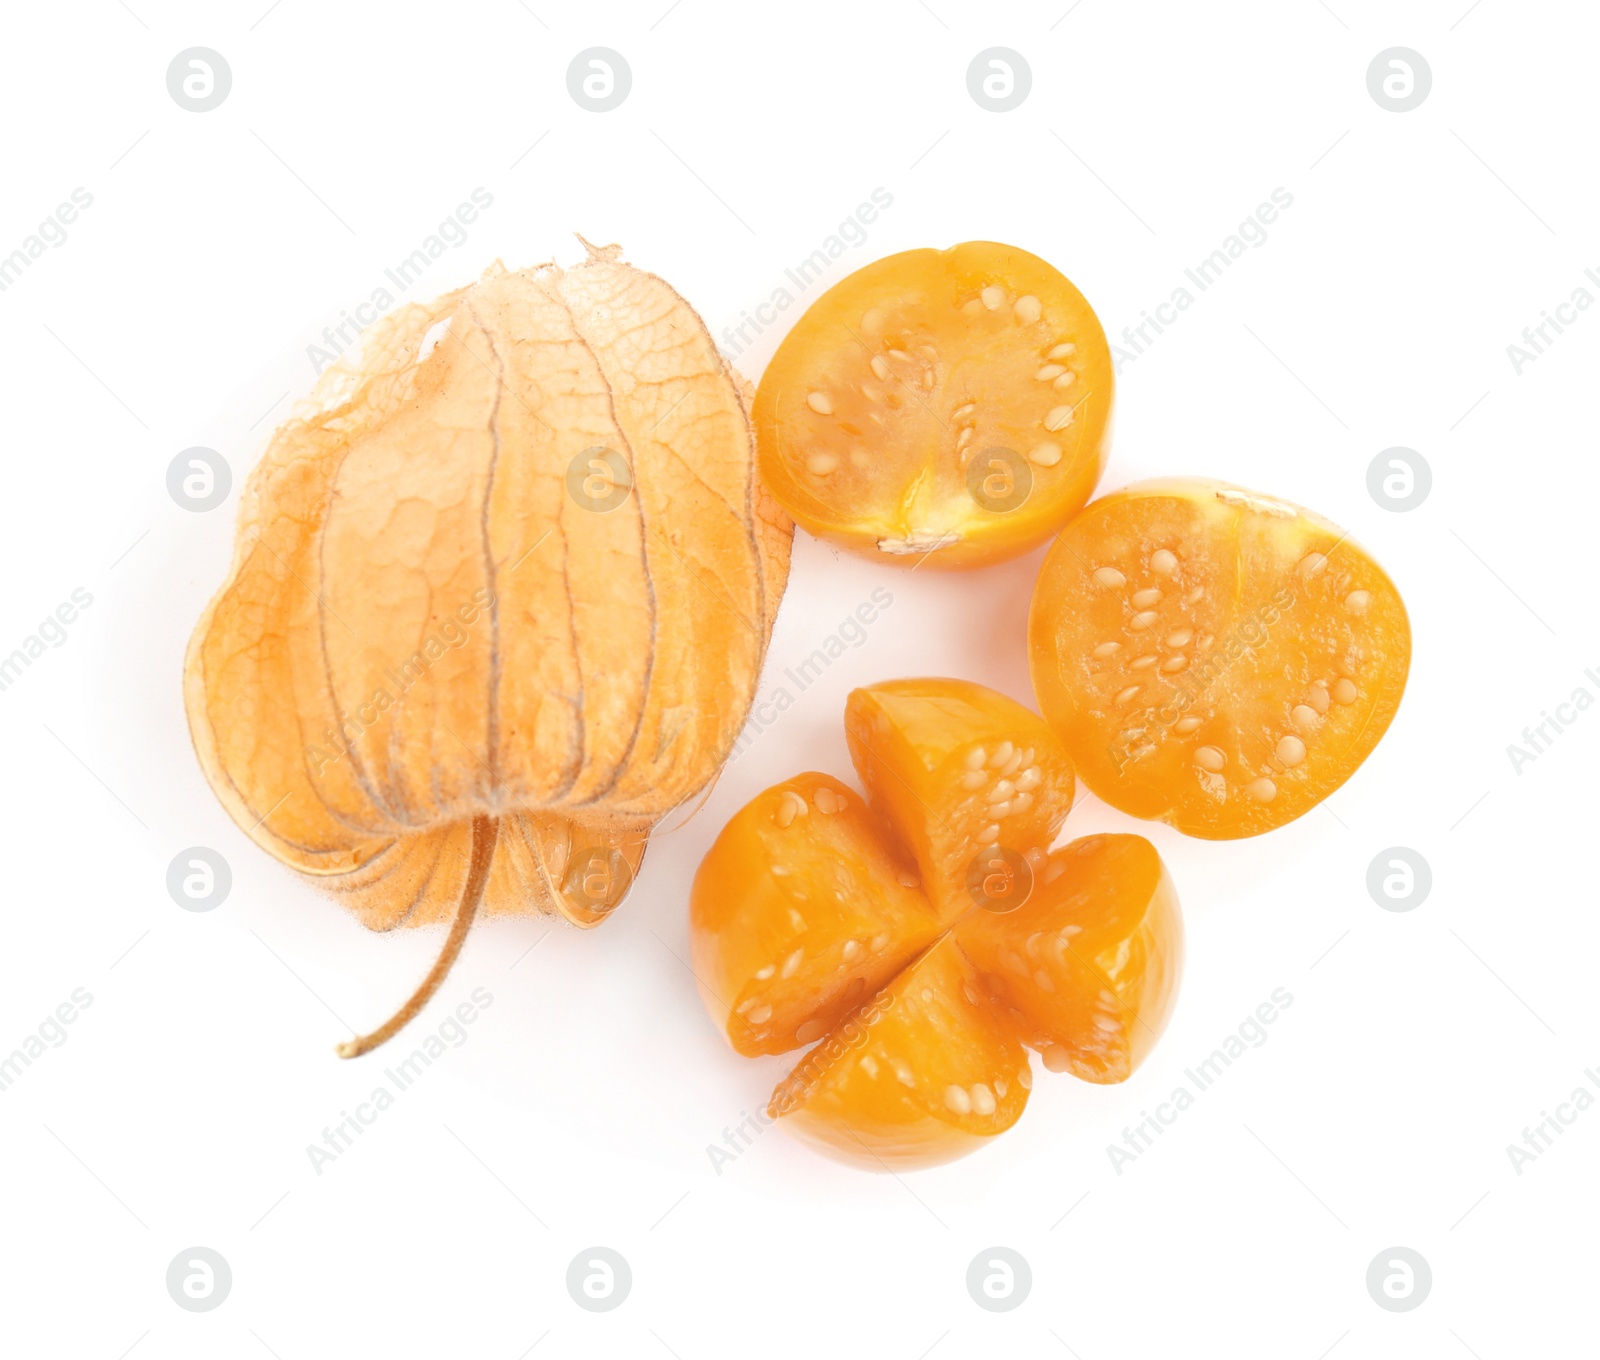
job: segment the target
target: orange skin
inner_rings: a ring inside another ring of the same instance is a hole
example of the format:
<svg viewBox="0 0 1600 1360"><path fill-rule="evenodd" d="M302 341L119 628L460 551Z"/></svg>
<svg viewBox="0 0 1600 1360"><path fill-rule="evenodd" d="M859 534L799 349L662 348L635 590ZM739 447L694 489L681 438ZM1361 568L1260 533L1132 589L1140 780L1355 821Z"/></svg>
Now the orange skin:
<svg viewBox="0 0 1600 1360"><path fill-rule="evenodd" d="M1227 839L1260 834L1300 817L1344 783L1373 749L1397 711L1409 668L1411 644L1407 613L1396 587L1379 565L1338 527L1297 506L1214 481L1168 480L1131 485L1094 502L1067 527L1045 558L1033 595L1029 633L1030 664L1039 705L1089 788L1105 802L1136 817L1163 821L1192 836Z"/></svg>
<svg viewBox="0 0 1600 1360"><path fill-rule="evenodd" d="M1016 247L977 240L944 250L916 249L875 261L849 276L816 300L781 343L760 383L752 412L762 479L783 508L810 532L882 561L962 569L1015 557L1048 538L1087 502L1105 467L1115 375L1102 327L1083 294L1047 262Z"/></svg>
<svg viewBox="0 0 1600 1360"><path fill-rule="evenodd" d="M823 774L804 773L759 795L728 823L699 867L691 894L691 948L703 999L730 1044L743 1055L773 1054L821 1040L776 1090L768 1112L799 1138L836 1159L872 1169L902 1169L946 1162L981 1147L1020 1117L1033 1081L1028 1048L1042 1052L1046 1067L1098 1082L1124 1081L1143 1059L1170 1015L1182 966L1183 936L1176 896L1155 849L1138 836L1095 836L1046 853L1071 804L1072 770L1043 721L1004 696L962 680L905 680L854 691L847 707L850 745L869 800ZM998 781L1038 770L1025 806Z"/></svg>

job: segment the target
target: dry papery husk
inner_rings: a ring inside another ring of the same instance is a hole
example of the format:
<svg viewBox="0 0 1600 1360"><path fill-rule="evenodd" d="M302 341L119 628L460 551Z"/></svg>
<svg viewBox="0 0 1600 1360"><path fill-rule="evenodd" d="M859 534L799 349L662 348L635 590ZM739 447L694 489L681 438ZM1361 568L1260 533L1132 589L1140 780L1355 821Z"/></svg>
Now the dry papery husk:
<svg viewBox="0 0 1600 1360"><path fill-rule="evenodd" d="M348 1056L376 1045L412 1016L443 977L475 915L558 914L585 927L605 918L627 890L653 824L709 784L725 760L748 712L787 573L793 528L756 478L747 385L725 365L696 312L666 283L585 242L590 258L573 268L489 269L476 283L424 305L406 305L372 327L359 349L323 374L306 405L274 434L242 497L232 571L200 620L188 651L184 691L194 745L209 783L250 838L379 930L452 921L445 952L418 994L385 1028L339 1049ZM632 491L604 513L568 489L602 448L620 452L631 471Z"/></svg>

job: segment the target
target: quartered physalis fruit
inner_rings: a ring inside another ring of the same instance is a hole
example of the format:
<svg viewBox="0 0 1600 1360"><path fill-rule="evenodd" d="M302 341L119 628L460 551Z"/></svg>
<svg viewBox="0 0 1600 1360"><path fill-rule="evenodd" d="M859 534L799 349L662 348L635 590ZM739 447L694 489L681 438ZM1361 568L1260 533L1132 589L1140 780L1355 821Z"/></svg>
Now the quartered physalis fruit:
<svg viewBox="0 0 1600 1360"><path fill-rule="evenodd" d="M1101 1084L1124 1081L1154 1046L1173 1008L1183 960L1183 931L1176 890L1151 843L1136 835L1098 835L1077 840L1052 853L1036 872L1028 900L1011 912L976 911L954 933L963 951L981 972L983 992L1001 1007L1022 1041L1041 1052L1045 1067Z"/></svg>
<svg viewBox="0 0 1600 1360"><path fill-rule="evenodd" d="M1220 839L1257 835L1299 817L1339 787L1370 753L1395 716L1411 659L1407 613L1393 582L1364 550L1333 524L1295 505L1213 481L1175 480L1133 485L1096 501L1069 524L1045 559L1031 604L1029 651L1039 704L1091 791L1132 816L1165 821L1187 834Z"/></svg>
<svg viewBox="0 0 1600 1360"><path fill-rule="evenodd" d="M817 299L785 338L765 371L753 409L762 477L784 509L811 532L880 559L965 568L1013 557L1044 540L1087 502L1104 468L1114 375L1102 326L1084 296L1050 264L1016 247L976 240L944 250L918 249L887 257L856 271Z"/></svg>
<svg viewBox="0 0 1600 1360"><path fill-rule="evenodd" d="M982 998L974 968L951 937L936 943L870 1002L839 1025L777 1088L767 1111L794 1135L832 1157L869 1167L905 1169L951 1161L1012 1126L1021 1115L1033 1081L1029 1056L1016 1034Z"/></svg>
<svg viewBox="0 0 1600 1360"><path fill-rule="evenodd" d="M814 1041L881 987L940 934L945 925L917 886L917 877L906 861L893 855L857 793L824 774L802 774L759 795L729 822L699 867L692 890L693 966L704 1002L737 1051L747 1056L780 1053Z"/></svg>
<svg viewBox="0 0 1600 1360"><path fill-rule="evenodd" d="M981 850L1001 847L1036 861L1051 844L1071 809L1075 785L1071 763L1048 725L1026 707L992 689L962 680L922 678L883 682L850 693L845 718L850 753L874 809L880 813L904 852L915 860L930 896L949 912L971 907L973 861Z"/></svg>
<svg viewBox="0 0 1600 1360"><path fill-rule="evenodd" d="M1016 1122L1032 1082L1028 1047L1042 1051L1046 1067L1100 1082L1123 1081L1147 1053L1172 1006L1182 962L1182 934L1175 894L1155 849L1138 836L1097 836L1045 853L1071 802L1072 772L1043 722L1001 695L962 681L914 680L858 689L849 699L850 748L872 803L825 775L802 774L759 795L726 825L700 867L691 894L692 963L707 1007L736 1051L753 1056L816 1043L775 1092L768 1113L828 1155L876 1170L929 1165L963 1155ZM1032 800L1013 815L995 814L984 791L1029 769ZM972 800L991 808L988 822L976 822ZM986 783L961 785L960 774L982 772ZM971 834L999 823L998 838Z"/></svg>

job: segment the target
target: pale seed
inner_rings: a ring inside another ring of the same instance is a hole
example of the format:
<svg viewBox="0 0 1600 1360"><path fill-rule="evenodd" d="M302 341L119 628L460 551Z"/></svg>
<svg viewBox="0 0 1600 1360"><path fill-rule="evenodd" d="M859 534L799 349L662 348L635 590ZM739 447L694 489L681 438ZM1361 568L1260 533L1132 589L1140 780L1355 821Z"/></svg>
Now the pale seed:
<svg viewBox="0 0 1600 1360"><path fill-rule="evenodd" d="M836 791L826 786L819 786L813 796L818 810L825 814L832 814L843 810L847 805L847 800Z"/></svg>

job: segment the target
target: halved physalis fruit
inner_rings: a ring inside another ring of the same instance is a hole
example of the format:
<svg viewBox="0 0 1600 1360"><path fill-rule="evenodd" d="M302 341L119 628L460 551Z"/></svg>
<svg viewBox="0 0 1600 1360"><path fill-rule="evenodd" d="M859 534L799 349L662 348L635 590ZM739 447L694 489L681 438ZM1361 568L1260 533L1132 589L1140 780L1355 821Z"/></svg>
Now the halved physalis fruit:
<svg viewBox="0 0 1600 1360"><path fill-rule="evenodd" d="M951 938L945 937L827 1037L776 1089L767 1111L797 1137L830 1156L859 1165L903 1169L936 1164L961 1156L1012 1126L1023 1111L1032 1082L1030 1058L1017 1036L984 1006L974 970Z"/></svg>
<svg viewBox="0 0 1600 1360"><path fill-rule="evenodd" d="M1338 788L1373 750L1398 708L1410 662L1410 632L1405 608L1393 583L1373 559L1336 526L1298 506L1213 481L1179 480L1136 484L1099 499L1070 523L1045 558L1031 607L1029 652L1038 702L1088 787L1104 801L1134 816L1164 821L1188 834L1221 840L1257 834L1293 821Z"/></svg>
<svg viewBox="0 0 1600 1360"><path fill-rule="evenodd" d="M753 412L762 478L785 511L813 533L883 560L966 568L1012 557L1043 541L1086 503L1104 469L1114 374L1102 326L1082 294L1052 266L1023 249L977 240L944 250L914 249L868 264L833 287L814 303L780 344L759 385Z"/></svg>
<svg viewBox="0 0 1600 1360"><path fill-rule="evenodd" d="M706 1006L736 1051L753 1057L820 1041L777 1089L768 1111L802 1138L834 1156L872 1169L924 1166L965 1154L1016 1121L1031 1085L1028 1045L1042 1050L1047 1067L1103 1083L1124 1080L1148 1051L1171 1009L1182 961L1182 931L1173 887L1153 847L1135 836L1095 836L1046 854L1072 799L1072 769L1041 720L1002 695L964 681L906 680L856 690L847 707L850 747L872 803L823 774L802 774L757 796L724 827L696 874L690 900L693 966Z"/></svg>
<svg viewBox="0 0 1600 1360"><path fill-rule="evenodd" d="M889 681L855 690L848 697L845 719L850 753L874 809L884 817L894 837L915 860L929 895L946 911L961 912L974 905L969 878L977 855L988 847L1003 847L1025 858L1042 858L1071 810L1075 784L1071 764L1054 733L1040 717L1005 695L968 681L926 678Z"/></svg>
<svg viewBox="0 0 1600 1360"><path fill-rule="evenodd" d="M1050 854L1034 873L1031 891L1022 905L1011 912L977 911L956 927L955 938L981 974L983 990L1012 1024L1022 1041L1041 1052L1045 1067L1100 1084L1124 1081L1155 1045L1174 1006L1183 960L1184 938L1176 891L1155 848L1141 836L1097 835L1077 840Z"/></svg>
<svg viewBox="0 0 1600 1360"><path fill-rule="evenodd" d="M824 774L802 774L757 796L726 825L699 867L691 891L691 960L704 1002L736 1051L747 1056L779 1053L812 1042L877 991L949 924L932 909L910 864L891 853L858 793Z"/></svg>

